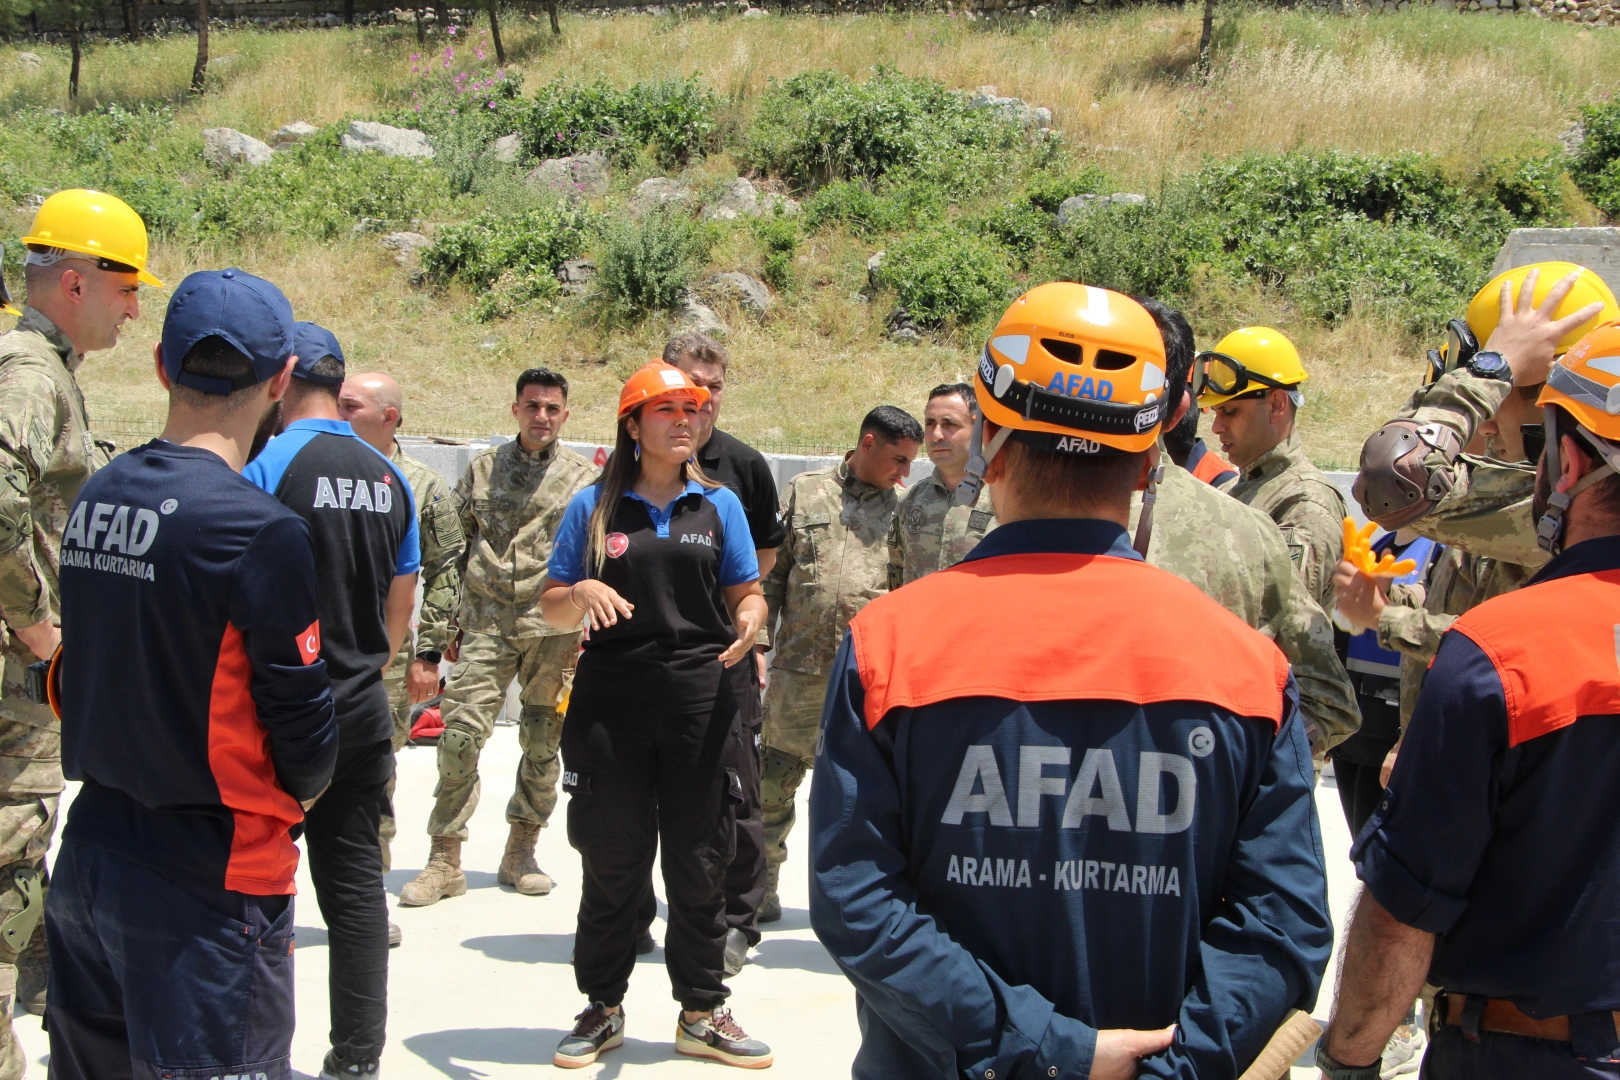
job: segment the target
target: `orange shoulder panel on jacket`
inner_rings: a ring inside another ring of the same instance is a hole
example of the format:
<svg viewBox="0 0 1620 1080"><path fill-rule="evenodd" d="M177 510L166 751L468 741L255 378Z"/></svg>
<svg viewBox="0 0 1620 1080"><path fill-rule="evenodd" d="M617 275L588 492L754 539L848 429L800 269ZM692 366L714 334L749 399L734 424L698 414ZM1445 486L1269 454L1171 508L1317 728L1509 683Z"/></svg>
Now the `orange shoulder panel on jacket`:
<svg viewBox="0 0 1620 1080"><path fill-rule="evenodd" d="M976 559L930 575L871 602L850 624L858 668L866 695L866 723L873 728L893 708L922 706L956 698L988 696L1020 701L1111 700L1144 704L1182 700L1203 702L1280 726L1288 663L1276 645L1183 580L1144 563L1115 556L1039 553Z"/></svg>
<svg viewBox="0 0 1620 1080"><path fill-rule="evenodd" d="M1502 683L1509 722L1510 746L1568 726L1581 716L1620 714L1620 570L1569 576L1535 584L1489 600L1461 616L1451 627L1477 644L1493 664Z"/></svg>
<svg viewBox="0 0 1620 1080"><path fill-rule="evenodd" d="M1217 454L1207 449L1192 471L1192 475L1207 484L1212 483L1220 476L1227 473L1235 473L1236 469L1232 465Z"/></svg>

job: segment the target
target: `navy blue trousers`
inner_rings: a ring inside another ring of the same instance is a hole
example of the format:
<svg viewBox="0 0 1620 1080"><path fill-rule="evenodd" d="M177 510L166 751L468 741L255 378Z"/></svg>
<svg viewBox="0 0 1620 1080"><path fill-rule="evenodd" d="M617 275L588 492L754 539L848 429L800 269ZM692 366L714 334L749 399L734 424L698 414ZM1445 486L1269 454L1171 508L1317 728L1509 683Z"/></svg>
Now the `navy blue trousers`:
<svg viewBox="0 0 1620 1080"><path fill-rule="evenodd" d="M294 1028L293 905L291 896L259 896L180 885L135 862L70 840L64 841L56 861L45 917L51 960L46 1021L51 1050L49 1076L54 1080L193 1080L233 1075L249 1080L284 1080L291 1076L289 1057Z"/></svg>
<svg viewBox="0 0 1620 1080"><path fill-rule="evenodd" d="M1420 1080L1620 1080L1620 1061L1578 1060L1570 1044L1482 1030L1478 1041L1470 1040L1459 1026L1446 1026L1436 1032L1425 1054Z"/></svg>

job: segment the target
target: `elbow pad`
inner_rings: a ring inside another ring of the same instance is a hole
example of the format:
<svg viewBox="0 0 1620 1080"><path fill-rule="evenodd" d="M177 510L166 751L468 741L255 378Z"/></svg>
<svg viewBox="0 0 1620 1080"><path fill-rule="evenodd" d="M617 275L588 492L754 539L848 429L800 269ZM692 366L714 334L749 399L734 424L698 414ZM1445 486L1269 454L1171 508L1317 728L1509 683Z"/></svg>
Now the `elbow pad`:
<svg viewBox="0 0 1620 1080"><path fill-rule="evenodd" d="M1461 442L1453 430L1438 424L1421 425L1410 419L1397 419L1386 424L1367 440L1362 450L1359 472L1352 485L1352 494L1369 519L1386 529L1395 530L1426 515L1449 491L1453 480L1445 468L1454 463L1461 450ZM1435 451L1443 455L1443 466L1429 467L1427 460Z"/></svg>

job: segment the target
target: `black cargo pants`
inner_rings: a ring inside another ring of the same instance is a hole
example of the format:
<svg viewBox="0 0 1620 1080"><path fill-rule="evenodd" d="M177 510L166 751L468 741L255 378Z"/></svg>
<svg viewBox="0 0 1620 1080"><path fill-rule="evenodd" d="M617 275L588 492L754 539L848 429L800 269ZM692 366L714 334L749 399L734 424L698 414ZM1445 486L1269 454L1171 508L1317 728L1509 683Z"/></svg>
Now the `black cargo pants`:
<svg viewBox="0 0 1620 1080"><path fill-rule="evenodd" d="M642 682L619 675L594 677L588 651L580 663L562 737L563 787L570 795L567 820L570 844L581 854L583 877L574 959L577 987L590 999L610 1006L622 1003L635 962L635 946L651 896L651 869L662 840L661 861L669 913L664 952L674 995L688 1011L706 1011L724 1002L729 992L722 982L726 921L723 882L736 850L736 814L745 794L738 766L747 733L757 724L758 698L749 663L724 671L712 703L698 710L677 697L645 693Z"/></svg>

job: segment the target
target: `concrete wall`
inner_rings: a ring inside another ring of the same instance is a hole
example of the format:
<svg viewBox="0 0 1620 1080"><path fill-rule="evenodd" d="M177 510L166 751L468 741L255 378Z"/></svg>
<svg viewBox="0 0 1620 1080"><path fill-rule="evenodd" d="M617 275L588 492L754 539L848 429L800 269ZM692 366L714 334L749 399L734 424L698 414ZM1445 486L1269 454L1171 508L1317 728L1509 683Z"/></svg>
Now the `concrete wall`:
<svg viewBox="0 0 1620 1080"><path fill-rule="evenodd" d="M1590 268L1599 274L1616 294L1620 296L1620 227L1596 227L1592 228L1528 228L1514 230L1502 247L1493 265L1492 275L1531 263L1549 261L1566 261Z"/></svg>

